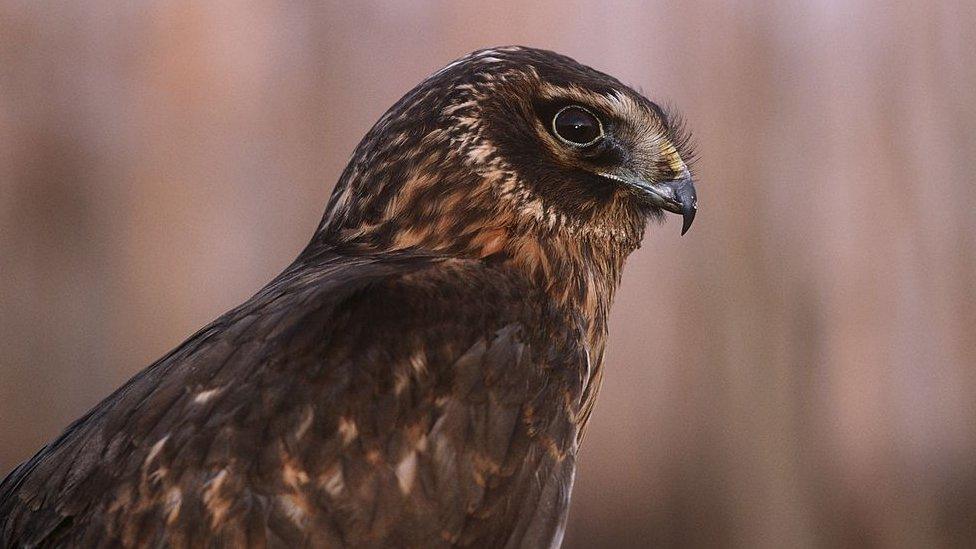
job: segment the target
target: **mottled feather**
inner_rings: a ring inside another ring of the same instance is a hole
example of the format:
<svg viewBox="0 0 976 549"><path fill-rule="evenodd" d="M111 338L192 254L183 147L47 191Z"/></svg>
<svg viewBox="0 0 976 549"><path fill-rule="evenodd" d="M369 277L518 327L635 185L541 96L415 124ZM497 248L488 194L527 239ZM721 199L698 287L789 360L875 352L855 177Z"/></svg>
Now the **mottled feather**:
<svg viewBox="0 0 976 549"><path fill-rule="evenodd" d="M314 237L295 262L252 298L213 322L123 385L0 482L0 544L7 546L167 546L546 547L559 544L566 524L579 444L600 384L609 310L625 257L639 245L647 218L661 212L631 187L597 174L612 164L639 161L649 182L674 176L668 169L684 169L661 109L614 79L553 52L512 47L474 52L434 74L394 105L362 140L341 177ZM558 142L543 118L565 101L599 113L616 140L599 151L571 150Z"/></svg>

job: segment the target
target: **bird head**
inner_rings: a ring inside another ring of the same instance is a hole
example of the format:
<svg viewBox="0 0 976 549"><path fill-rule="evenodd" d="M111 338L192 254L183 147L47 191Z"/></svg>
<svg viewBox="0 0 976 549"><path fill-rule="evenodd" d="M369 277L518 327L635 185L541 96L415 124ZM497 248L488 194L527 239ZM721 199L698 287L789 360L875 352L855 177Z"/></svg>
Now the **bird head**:
<svg viewBox="0 0 976 549"><path fill-rule="evenodd" d="M478 51L457 60L427 78L388 110L360 143L335 190L318 234L332 242L366 241L385 250L412 247L449 254L487 256L506 248L525 247L528 240L588 241L593 248L607 246L623 250L624 255L638 246L647 220L668 211L683 215L683 235L694 220L697 204L687 148L688 141L679 124L661 108L616 79L554 52L522 47L504 47Z"/></svg>

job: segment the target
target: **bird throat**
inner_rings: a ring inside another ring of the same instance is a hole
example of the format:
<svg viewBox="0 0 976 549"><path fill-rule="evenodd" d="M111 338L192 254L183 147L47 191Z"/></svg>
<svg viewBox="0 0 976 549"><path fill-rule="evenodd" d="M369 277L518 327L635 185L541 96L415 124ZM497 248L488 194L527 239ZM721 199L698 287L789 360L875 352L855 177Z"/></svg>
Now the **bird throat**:
<svg viewBox="0 0 976 549"><path fill-rule="evenodd" d="M461 259L476 259L513 269L521 274L555 303L581 316L595 330L602 331L627 256L639 246L644 227L644 219L611 211L606 214L612 221L580 223L566 215L545 207L503 173L493 177L469 177L459 181L447 181L424 170L416 170L398 190L384 200L381 193L359 194L355 200L344 199L357 186L339 183L323 222L310 246L340 247L366 254L412 251ZM620 218L627 218L625 227L616 226Z"/></svg>

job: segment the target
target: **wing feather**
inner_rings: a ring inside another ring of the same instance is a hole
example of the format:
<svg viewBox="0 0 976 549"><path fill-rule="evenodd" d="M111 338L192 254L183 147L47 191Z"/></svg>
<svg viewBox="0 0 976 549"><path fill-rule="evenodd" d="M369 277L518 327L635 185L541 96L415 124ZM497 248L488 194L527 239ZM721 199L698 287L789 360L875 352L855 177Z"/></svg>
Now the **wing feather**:
<svg viewBox="0 0 976 549"><path fill-rule="evenodd" d="M290 270L245 304L227 314L133 378L0 483L0 540L3 545L194 545L213 542L262 546L335 546L548 545L564 524L575 461L576 417L585 365L577 330L545 315L527 285L480 263L424 257L352 258L338 256Z"/></svg>

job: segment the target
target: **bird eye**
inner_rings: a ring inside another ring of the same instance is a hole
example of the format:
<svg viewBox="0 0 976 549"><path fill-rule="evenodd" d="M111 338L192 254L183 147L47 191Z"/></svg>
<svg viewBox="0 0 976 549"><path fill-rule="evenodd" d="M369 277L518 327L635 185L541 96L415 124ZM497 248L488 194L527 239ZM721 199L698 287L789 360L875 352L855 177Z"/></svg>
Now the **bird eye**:
<svg viewBox="0 0 976 549"><path fill-rule="evenodd" d="M563 108L555 114L552 124L554 133L563 141L573 146L586 146L594 143L604 135L602 125L597 117L582 107L572 105Z"/></svg>

